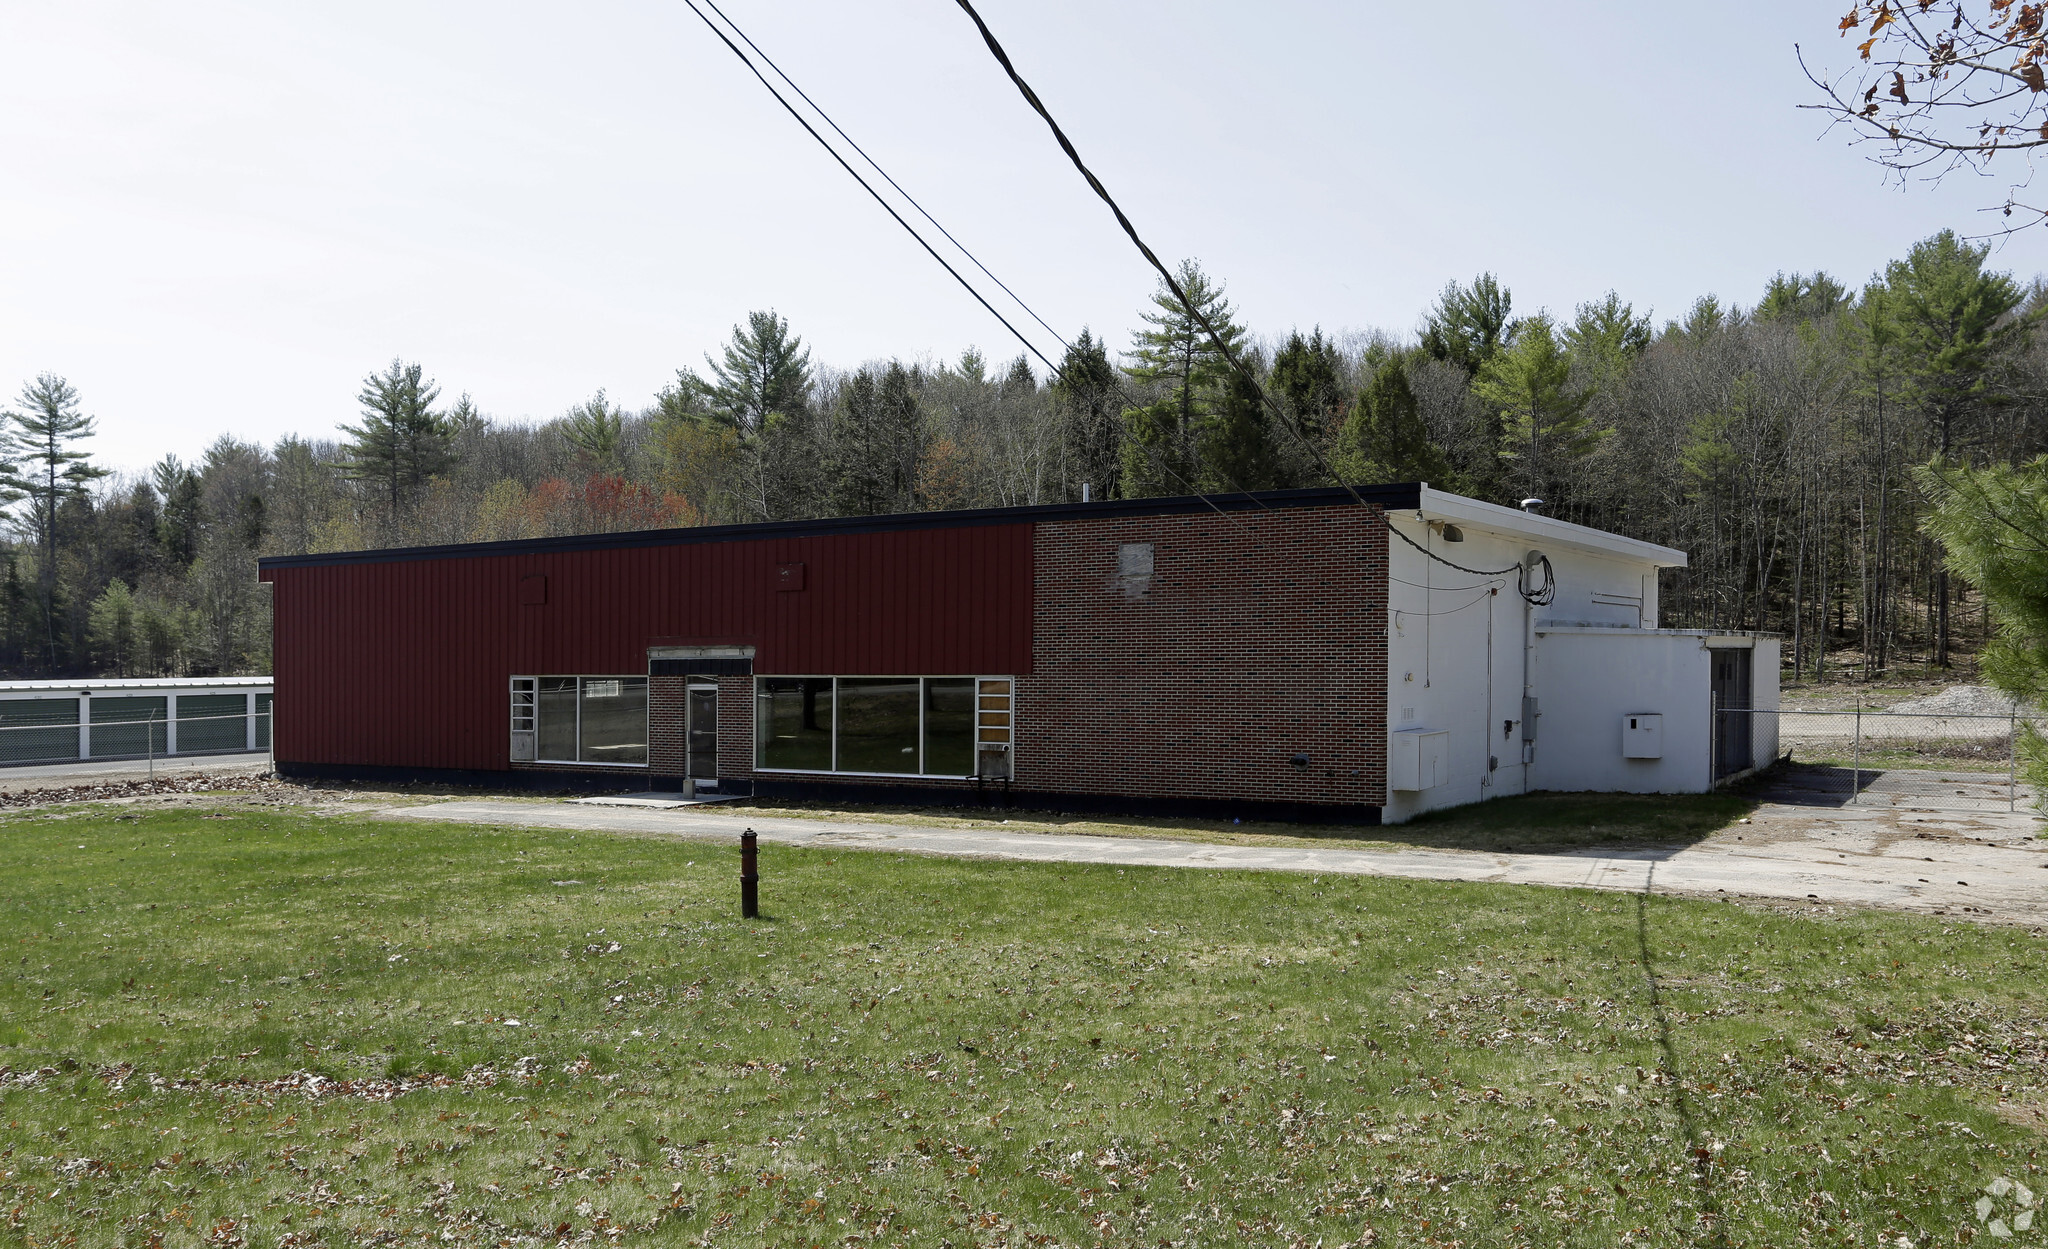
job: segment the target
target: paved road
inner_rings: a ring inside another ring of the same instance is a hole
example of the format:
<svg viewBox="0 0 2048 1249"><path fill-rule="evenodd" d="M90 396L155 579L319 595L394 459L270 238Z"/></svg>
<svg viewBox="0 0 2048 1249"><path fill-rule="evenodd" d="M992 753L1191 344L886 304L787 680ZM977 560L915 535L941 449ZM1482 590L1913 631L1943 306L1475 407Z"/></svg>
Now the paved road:
<svg viewBox="0 0 2048 1249"><path fill-rule="evenodd" d="M89 784L120 780L141 779L152 775L148 760L119 760L0 766L0 794L71 784ZM239 752L225 754L182 756L156 759L153 772L158 777L201 773L238 773L267 771L272 764L268 752Z"/></svg>
<svg viewBox="0 0 2048 1249"><path fill-rule="evenodd" d="M1967 919L2048 924L2048 843L2034 838L2042 823L2027 815L1816 809L1767 803L1745 823L1696 845L1645 850L1582 850L1542 854L1398 848L1245 846L988 829L984 826L948 828L769 817L712 807L654 810L557 804L460 801L387 810L390 817L501 825L656 834L731 843L743 828L753 827L765 842L982 858L1208 869L1272 870L1562 886L1693 895L1734 895L1896 908Z"/></svg>

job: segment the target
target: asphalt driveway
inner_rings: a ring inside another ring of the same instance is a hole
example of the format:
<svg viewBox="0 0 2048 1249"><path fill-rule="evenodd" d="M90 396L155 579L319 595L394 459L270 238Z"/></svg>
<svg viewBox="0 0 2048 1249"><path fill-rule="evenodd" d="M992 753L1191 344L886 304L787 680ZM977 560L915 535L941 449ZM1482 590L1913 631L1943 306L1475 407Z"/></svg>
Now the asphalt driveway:
<svg viewBox="0 0 2048 1249"><path fill-rule="evenodd" d="M1414 848L1383 844L1268 847L962 827L777 817L713 805L671 809L483 800L390 808L384 817L644 834L733 843L744 828L754 828L764 843L1030 861L1391 876L1588 888L1698 896L1749 896L1800 904L1876 906L1983 921L2048 924L2048 842L2037 839L2043 822L2029 814L1918 811L1861 807L1834 809L1765 803L1744 822L1699 843L1675 847L1521 853Z"/></svg>

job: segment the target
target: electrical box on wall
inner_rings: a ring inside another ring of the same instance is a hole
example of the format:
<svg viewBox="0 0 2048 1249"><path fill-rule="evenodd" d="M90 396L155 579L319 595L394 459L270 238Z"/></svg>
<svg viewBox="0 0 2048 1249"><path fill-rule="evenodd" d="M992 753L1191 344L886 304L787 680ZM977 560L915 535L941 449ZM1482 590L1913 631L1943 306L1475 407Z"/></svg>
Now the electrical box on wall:
<svg viewBox="0 0 2048 1249"><path fill-rule="evenodd" d="M1434 788L1448 779L1448 731L1427 732L1407 731L1390 734L1388 761L1388 786L1393 791L1420 791Z"/></svg>
<svg viewBox="0 0 2048 1249"><path fill-rule="evenodd" d="M1659 759L1663 758L1662 715L1638 713L1625 716L1622 721L1622 752L1625 759Z"/></svg>

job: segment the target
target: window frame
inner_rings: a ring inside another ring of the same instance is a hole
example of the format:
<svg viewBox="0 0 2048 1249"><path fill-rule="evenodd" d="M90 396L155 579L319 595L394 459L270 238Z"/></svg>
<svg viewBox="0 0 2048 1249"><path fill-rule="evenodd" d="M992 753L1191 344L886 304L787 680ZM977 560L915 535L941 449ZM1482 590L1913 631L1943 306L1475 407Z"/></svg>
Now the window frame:
<svg viewBox="0 0 2048 1249"><path fill-rule="evenodd" d="M925 772L927 691L926 683L935 680L974 681L976 706L971 744L975 761L979 761L981 746L981 681L1002 681L1008 683L1011 703L1008 743L1014 764L1016 734L1015 677L980 674L889 674L755 673L753 679L754 738L753 747L753 772L778 775L833 776L879 779L973 781L977 775ZM884 679L915 680L918 686L917 758L918 772L873 772L839 770L839 717L843 706L838 687L841 680ZM830 770L761 766L759 683L765 680L830 680L832 695L831 766Z"/></svg>
<svg viewBox="0 0 2048 1249"><path fill-rule="evenodd" d="M510 678L509 690L511 701L509 724L511 733L527 732L532 735L532 757L528 759L513 758L512 762L538 766L613 769L645 769L652 766L652 687L646 674L586 674L538 673L517 675ZM639 763L593 760L544 758L540 753L540 682L550 679L575 680L574 702L576 717L573 737L579 752L583 749L582 728L584 685L585 681L639 681L646 694L643 723L643 738L650 758ZM530 697L524 715L520 715L522 692Z"/></svg>

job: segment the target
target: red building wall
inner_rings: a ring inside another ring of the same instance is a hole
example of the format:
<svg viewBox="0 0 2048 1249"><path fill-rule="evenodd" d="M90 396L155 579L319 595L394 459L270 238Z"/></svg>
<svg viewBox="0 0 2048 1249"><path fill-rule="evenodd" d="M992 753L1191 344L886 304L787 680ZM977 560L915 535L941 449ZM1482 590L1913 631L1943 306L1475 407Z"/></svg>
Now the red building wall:
<svg viewBox="0 0 2048 1249"><path fill-rule="evenodd" d="M962 674L1027 671L1032 658L1032 525L1021 523L716 540L710 531L683 531L683 542L615 548L401 556L387 562L273 563L261 575L273 584L277 758L294 763L500 771L508 768L508 677L514 674L621 675L647 672L647 646L680 642L740 643L756 646L755 671L768 674ZM522 604L521 580L545 576L545 603ZM779 567L802 564L801 589L784 589Z"/></svg>

